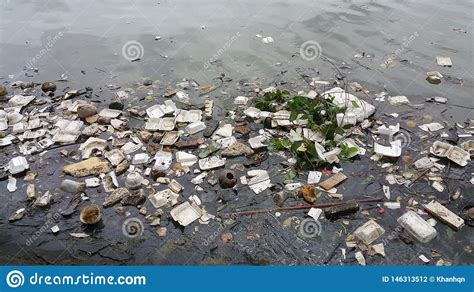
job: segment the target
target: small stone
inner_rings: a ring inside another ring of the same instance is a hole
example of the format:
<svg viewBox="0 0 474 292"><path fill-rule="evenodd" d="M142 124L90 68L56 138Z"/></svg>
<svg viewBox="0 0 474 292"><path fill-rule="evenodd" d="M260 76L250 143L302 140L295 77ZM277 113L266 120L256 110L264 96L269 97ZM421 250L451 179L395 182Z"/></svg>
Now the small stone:
<svg viewBox="0 0 474 292"><path fill-rule="evenodd" d="M28 184L27 187L26 192L28 199L32 200L36 198L35 185L33 184Z"/></svg>
<svg viewBox="0 0 474 292"><path fill-rule="evenodd" d="M145 207L143 207L139 209L139 214L144 215L148 214L147 213L147 208Z"/></svg>
<svg viewBox="0 0 474 292"><path fill-rule="evenodd" d="M169 97L170 97L176 94L177 92L177 90L174 90L170 88L166 88L165 92L164 92L163 96L168 98Z"/></svg>
<svg viewBox="0 0 474 292"><path fill-rule="evenodd" d="M119 130L119 131L127 128L127 124L126 122L119 119L112 119L110 124L111 124L114 129Z"/></svg>
<svg viewBox="0 0 474 292"><path fill-rule="evenodd" d="M247 135L251 131L248 127L242 126L237 126L235 127L234 128L234 132L238 133L242 135Z"/></svg>
<svg viewBox="0 0 474 292"><path fill-rule="evenodd" d="M128 159L127 161L126 159L124 160L120 163L117 165L116 170L116 174L120 176L121 175L128 169L129 165Z"/></svg>
<svg viewBox="0 0 474 292"><path fill-rule="evenodd" d="M139 116L139 109L135 108L129 108L127 109L129 113L133 116Z"/></svg>
<svg viewBox="0 0 474 292"><path fill-rule="evenodd" d="M82 130L82 135L89 137L92 137L97 136L100 134L101 130L99 126L97 125L92 125L85 127L83 131ZM93 117L99 117L96 115L93 116L86 119L86 122L90 124L89 119ZM96 121L92 122L93 123Z"/></svg>
<svg viewBox="0 0 474 292"><path fill-rule="evenodd" d="M163 171L153 169L150 174L150 177L153 181L157 181L158 178L163 177L166 175Z"/></svg>
<svg viewBox="0 0 474 292"><path fill-rule="evenodd" d="M27 172L24 178L24 181L31 181L35 180L38 175L38 173L33 171L27 171Z"/></svg>
<svg viewBox="0 0 474 292"><path fill-rule="evenodd" d="M222 241L225 243L229 242L233 240L233 234L229 232L225 233L223 233L220 238L221 238L221 242Z"/></svg>
<svg viewBox="0 0 474 292"><path fill-rule="evenodd" d="M81 104L77 109L77 114L79 118L84 119L88 118L97 114L97 107L91 104Z"/></svg>
<svg viewBox="0 0 474 292"><path fill-rule="evenodd" d="M109 104L109 109L117 110L121 110L120 111L124 109L124 104L120 102L116 101Z"/></svg>
<svg viewBox="0 0 474 292"><path fill-rule="evenodd" d="M3 181L7 179L9 175L7 171L5 170L0 170L0 181Z"/></svg>
<svg viewBox="0 0 474 292"><path fill-rule="evenodd" d="M152 141L156 143L159 143L163 137L164 135L165 134L158 132L154 132L156 133L153 133L152 137Z"/></svg>
<svg viewBox="0 0 474 292"><path fill-rule="evenodd" d="M161 218L160 217L156 217L155 219L154 217L150 223L150 226L159 226L161 222Z"/></svg>
<svg viewBox="0 0 474 292"><path fill-rule="evenodd" d="M44 207L48 205L50 203L52 196L48 190L47 192L40 197L34 202L34 206L40 207Z"/></svg>
<svg viewBox="0 0 474 292"><path fill-rule="evenodd" d="M141 204L145 202L146 198L145 196L145 192L141 189L139 190L133 191L132 193L124 198L123 198L121 202L123 206L136 206Z"/></svg>
<svg viewBox="0 0 474 292"><path fill-rule="evenodd" d="M212 186L213 186L217 184L218 183L218 179L214 178L210 178L206 181Z"/></svg>
<svg viewBox="0 0 474 292"><path fill-rule="evenodd" d="M98 124L103 125L109 125L112 119L113 118L108 117L98 116L97 121Z"/></svg>
<svg viewBox="0 0 474 292"><path fill-rule="evenodd" d="M238 142L231 145L223 151L221 155L224 157L234 157L242 155L246 156L251 155L255 152L249 147L244 144Z"/></svg>
<svg viewBox="0 0 474 292"><path fill-rule="evenodd" d="M117 188L108 196L105 199L103 206L105 208L112 206L120 201L126 197L130 195L130 193L128 189L124 188Z"/></svg>
<svg viewBox="0 0 474 292"><path fill-rule="evenodd" d="M165 227L161 227L159 228L158 228L157 232L158 236L163 237L165 237L167 234L167 228Z"/></svg>
<svg viewBox="0 0 474 292"><path fill-rule="evenodd" d="M151 132L145 131L140 131L139 134L141 139L144 143L148 143L151 138L152 138L153 134Z"/></svg>
<svg viewBox="0 0 474 292"><path fill-rule="evenodd" d="M72 176L77 177L82 177L92 175L98 175L101 173L106 173L110 170L107 162L103 161L96 157L93 157L86 160L76 163L68 165L63 167L63 172Z"/></svg>
<svg viewBox="0 0 474 292"><path fill-rule="evenodd" d="M2 85L0 85L0 96L4 96L7 95L8 91L7 93L7 89L6 86Z"/></svg>
<svg viewBox="0 0 474 292"><path fill-rule="evenodd" d="M417 125L416 121L412 120L408 120L404 123L406 123L407 127L411 128L415 128Z"/></svg>
<svg viewBox="0 0 474 292"><path fill-rule="evenodd" d="M413 158L409 156L401 156L401 160L403 164L407 165L411 165L413 162Z"/></svg>
<svg viewBox="0 0 474 292"><path fill-rule="evenodd" d="M22 209L17 210L13 215L8 218L9 222L12 222L17 221L23 218L24 215L26 210L25 208L20 208Z"/></svg>
<svg viewBox="0 0 474 292"><path fill-rule="evenodd" d="M44 82L41 87L42 91L45 92L52 92L56 91L56 85L54 83L50 82Z"/></svg>
<svg viewBox="0 0 474 292"><path fill-rule="evenodd" d="M474 219L474 207L471 207L467 212L467 214L470 219Z"/></svg>
<svg viewBox="0 0 474 292"><path fill-rule="evenodd" d="M440 83L443 76L440 72L436 71L429 71L431 72L427 72L427 77L426 79L429 83L434 84L438 84Z"/></svg>

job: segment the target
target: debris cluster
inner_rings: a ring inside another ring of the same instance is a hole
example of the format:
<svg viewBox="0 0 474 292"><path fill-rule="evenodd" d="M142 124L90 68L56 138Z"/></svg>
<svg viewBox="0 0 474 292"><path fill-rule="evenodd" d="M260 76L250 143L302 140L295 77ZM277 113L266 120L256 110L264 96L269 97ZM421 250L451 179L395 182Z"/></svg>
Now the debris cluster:
<svg viewBox="0 0 474 292"><path fill-rule="evenodd" d="M10 222L22 220L30 207L54 208L53 203L63 200L65 194L73 194L67 209L59 211L65 217L76 216L78 224L93 226L103 219L102 210L114 207L119 214L128 206L135 206L158 237L166 237L167 229L159 223L166 216L182 227L194 224L208 224L212 219L221 222L225 217L263 213L258 210L230 210L228 202L238 198L244 187L255 195L269 197L277 207L264 211L279 214L295 210L309 209L306 215L314 220L343 221L358 213L365 215L367 220L347 235L346 246L353 251L353 257L361 266L367 263L365 256L385 255L386 241L380 240L392 226L384 226L361 205L375 204L378 216L393 215L400 226L420 243L427 244L437 236L436 223L440 222L457 232L466 224L472 226L472 207L458 211L449 210L449 201L434 196L414 198L400 192L398 186L409 189L416 183L427 184L441 194L447 193L446 169L469 167L474 150L474 140L469 140L474 132L473 121L456 125L453 131L443 132L448 126L440 121L430 121L418 126L419 133L415 134L416 123L407 120L394 123L374 117L376 107L373 102L357 97L340 87L319 91L299 92L295 95L276 88L256 89L253 96L236 96L232 108L221 121L215 118L214 100L208 98L201 103L193 103L190 81L184 81L158 98L149 97L149 104L132 105L134 90L123 90L115 92L115 99L104 106L90 98L90 90L69 90L58 95L55 83L29 84L18 82L0 86L2 105L0 112L0 151L10 157L0 172L0 180L8 179L7 192L14 193L25 183L25 206L11 214ZM339 187L355 179L353 174L344 171L343 163L360 163L363 156L387 175L375 193L358 194L360 199L373 198L367 201L346 200L347 196ZM59 166L62 181L43 192L38 192L38 174L41 170L42 156L51 150L68 162ZM218 207L209 212L201 199L207 188L216 184L223 190L234 190L234 197L219 196L213 203ZM388 96L388 104L397 107L411 105L406 96ZM270 157L277 157L282 162L266 169L258 167ZM474 183L472 174L463 173L455 180L460 184ZM410 148L419 134L426 135L415 143L430 143L429 147L418 147L415 154ZM439 66L451 66L450 58L438 57ZM430 72L427 77L434 82L443 76ZM375 101L384 104L386 93L376 95ZM435 97L427 101L443 104L448 100ZM84 238L88 234L73 232L71 237ZM459 200L463 193L451 194L452 201ZM231 242L234 236L230 232L224 241ZM62 232L60 221L53 232ZM395 120L399 113L385 114ZM271 37L261 39L266 43L272 42ZM343 259L347 249L342 248Z"/></svg>

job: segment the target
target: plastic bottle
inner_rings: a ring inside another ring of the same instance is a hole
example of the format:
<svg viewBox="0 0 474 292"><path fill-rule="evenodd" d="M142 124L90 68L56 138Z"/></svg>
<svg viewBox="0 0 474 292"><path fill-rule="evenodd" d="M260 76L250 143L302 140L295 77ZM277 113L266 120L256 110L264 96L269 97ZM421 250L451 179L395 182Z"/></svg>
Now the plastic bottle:
<svg viewBox="0 0 474 292"><path fill-rule="evenodd" d="M79 182L67 179L66 179L64 180L63 180L60 186L60 189L65 192L72 193L78 193L84 191L86 188L86 183L84 182Z"/></svg>

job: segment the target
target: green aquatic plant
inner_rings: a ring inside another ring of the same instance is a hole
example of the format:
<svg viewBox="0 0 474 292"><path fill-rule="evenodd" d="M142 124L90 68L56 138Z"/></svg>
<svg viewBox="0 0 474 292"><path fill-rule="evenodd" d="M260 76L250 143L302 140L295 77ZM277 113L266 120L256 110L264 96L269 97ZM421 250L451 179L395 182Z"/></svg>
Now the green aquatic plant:
<svg viewBox="0 0 474 292"><path fill-rule="evenodd" d="M281 91L277 90L272 92L268 92L264 94L263 98L257 100L255 104L255 107L261 110L266 111L275 112L277 111L284 106L285 103L291 99L291 96L289 92L285 90Z"/></svg>
<svg viewBox="0 0 474 292"><path fill-rule="evenodd" d="M299 119L307 121L307 128L312 130L321 134L325 142L323 146L328 151L337 146L336 135L343 135L346 128L350 128L350 125L345 127L340 127L337 122L337 114L346 112L346 107L339 107L334 102L334 97L311 99L305 96L295 96L291 98L288 92L278 90L272 93L267 93L264 98L256 102L256 107L262 110L272 111L281 110L287 110L291 112L290 117L290 122ZM274 138L269 145L270 149L278 151L289 151L296 159L296 168L302 170L312 170L326 163L324 159L318 155L314 142L309 140L291 142L288 138ZM350 147L345 144L340 144L341 151L337 157L341 160L347 160L357 152L357 147Z"/></svg>
<svg viewBox="0 0 474 292"><path fill-rule="evenodd" d="M336 134L344 134L344 129L338 126L336 115L340 113L344 113L347 109L344 107L339 107L333 103L333 96L326 99L310 99L304 96L295 96L292 100L288 102L288 108L291 112L290 121L295 121L297 118L307 120L308 126L311 130L319 132L324 136L326 140L334 140Z"/></svg>
<svg viewBox="0 0 474 292"><path fill-rule="evenodd" d="M358 148L356 147L351 147L345 143L341 143L339 146L341 149L341 151L338 156L339 159L345 161L349 159L349 158L353 156L358 152Z"/></svg>

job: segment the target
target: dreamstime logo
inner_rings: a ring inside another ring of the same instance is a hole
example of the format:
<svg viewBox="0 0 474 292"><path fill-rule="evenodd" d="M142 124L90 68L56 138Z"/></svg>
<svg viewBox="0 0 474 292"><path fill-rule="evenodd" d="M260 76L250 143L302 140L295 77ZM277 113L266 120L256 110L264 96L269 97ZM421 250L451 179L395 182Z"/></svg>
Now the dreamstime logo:
<svg viewBox="0 0 474 292"><path fill-rule="evenodd" d="M123 225L122 226L122 231L125 236L130 238L134 238L138 237L142 235L144 230L144 226L141 220L137 218L133 217L124 221Z"/></svg>
<svg viewBox="0 0 474 292"><path fill-rule="evenodd" d="M125 43L122 48L122 54L125 59L129 61L132 61L137 60L142 58L144 54L144 50L143 45L139 42L135 40L132 40Z"/></svg>
<svg viewBox="0 0 474 292"><path fill-rule="evenodd" d="M6 282L8 286L12 288L16 288L21 286L23 285L25 280L22 272L17 270L13 270L8 273L6 277Z"/></svg>
<svg viewBox="0 0 474 292"><path fill-rule="evenodd" d="M400 131L390 137L390 142L398 140L401 141L401 147L404 148L409 146L411 142L411 136L408 132L404 130L400 130Z"/></svg>
<svg viewBox="0 0 474 292"><path fill-rule="evenodd" d="M309 40L311 41L307 41L300 46L300 54L301 58L308 61L312 61L318 58L320 58L322 51L322 49L319 43L315 41Z"/></svg>
<svg viewBox="0 0 474 292"><path fill-rule="evenodd" d="M299 233L305 238L312 238L320 235L322 230L320 222L311 218L307 218L302 221L299 226Z"/></svg>

